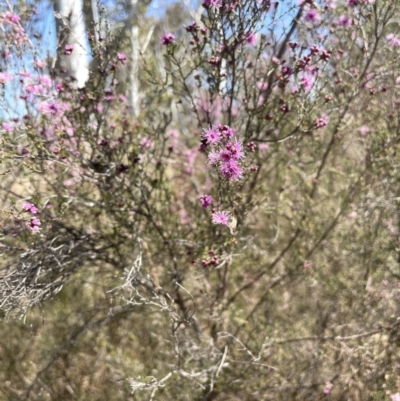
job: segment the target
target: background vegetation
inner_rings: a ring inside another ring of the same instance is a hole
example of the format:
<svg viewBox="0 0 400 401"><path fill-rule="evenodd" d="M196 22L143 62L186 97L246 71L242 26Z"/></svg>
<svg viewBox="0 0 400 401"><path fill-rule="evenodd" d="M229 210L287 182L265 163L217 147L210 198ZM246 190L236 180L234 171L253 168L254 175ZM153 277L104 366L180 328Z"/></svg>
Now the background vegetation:
<svg viewBox="0 0 400 401"><path fill-rule="evenodd" d="M385 0L243 1L206 0L195 9L184 3L170 4L163 19L150 16L147 2L100 4L96 18L84 20L89 54L81 61L78 50L82 45L61 9L54 53L40 13L50 11L50 3L4 2L0 22L2 46L0 62L1 126L1 220L0 305L3 319L0 328L0 398L6 400L320 400L400 400L400 192L398 150L400 139L400 37L396 36L400 14L400 3Z"/></svg>

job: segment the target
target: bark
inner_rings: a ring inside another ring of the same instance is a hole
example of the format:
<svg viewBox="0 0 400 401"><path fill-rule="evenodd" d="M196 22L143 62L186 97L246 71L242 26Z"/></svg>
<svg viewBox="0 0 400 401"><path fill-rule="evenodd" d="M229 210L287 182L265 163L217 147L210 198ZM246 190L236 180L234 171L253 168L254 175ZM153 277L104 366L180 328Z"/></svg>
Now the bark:
<svg viewBox="0 0 400 401"><path fill-rule="evenodd" d="M94 15L85 15L83 11L83 4L82 0L56 0L54 4L54 8L56 20L57 44L57 58L55 67L61 71L63 76L72 78L75 86L78 88L84 87L89 75L89 69L88 56L90 52L87 37L85 21L92 18L92 22L90 28L94 30ZM72 45L73 49L70 55L66 54L66 45ZM88 8L94 9L87 4Z"/></svg>

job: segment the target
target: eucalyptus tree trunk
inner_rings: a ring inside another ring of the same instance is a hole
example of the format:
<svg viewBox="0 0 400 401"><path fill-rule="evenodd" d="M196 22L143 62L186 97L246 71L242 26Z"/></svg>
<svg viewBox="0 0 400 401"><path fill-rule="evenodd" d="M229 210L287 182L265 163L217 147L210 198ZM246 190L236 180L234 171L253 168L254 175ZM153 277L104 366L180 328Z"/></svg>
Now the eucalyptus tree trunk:
<svg viewBox="0 0 400 401"><path fill-rule="evenodd" d="M138 116L140 112L139 101L139 78L138 80L139 72L139 36L138 15L139 9L138 4L138 0L131 0L131 16L130 20L131 24L130 35L130 60L129 83L129 97L132 108L133 114L136 116Z"/></svg>
<svg viewBox="0 0 400 401"><path fill-rule="evenodd" d="M74 81L73 85L79 88L84 87L89 75L89 67L88 56L90 51L87 37L86 22L91 21L91 27L94 31L94 15L91 16L84 12L84 5L82 0L55 0L54 7L56 23L57 41L57 57L55 67L61 71L63 77L71 77ZM85 4L86 12L89 8L94 9L90 6L91 0L85 0Z"/></svg>

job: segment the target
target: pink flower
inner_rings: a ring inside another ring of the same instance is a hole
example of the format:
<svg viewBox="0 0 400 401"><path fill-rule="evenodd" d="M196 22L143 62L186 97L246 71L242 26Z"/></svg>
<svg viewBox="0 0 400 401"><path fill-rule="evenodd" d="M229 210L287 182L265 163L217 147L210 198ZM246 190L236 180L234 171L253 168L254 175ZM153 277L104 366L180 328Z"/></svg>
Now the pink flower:
<svg viewBox="0 0 400 401"><path fill-rule="evenodd" d="M52 87L52 80L50 76L46 75L39 77L39 81L41 85L46 86L50 88Z"/></svg>
<svg viewBox="0 0 400 401"><path fill-rule="evenodd" d="M7 123L2 123L2 128L6 131L11 133L12 131L13 133L14 128L11 124Z"/></svg>
<svg viewBox="0 0 400 401"><path fill-rule="evenodd" d="M220 142L221 138L221 134L217 128L217 127L213 125L208 128L203 130L203 132L202 136L205 141L206 139L207 144L215 144Z"/></svg>
<svg viewBox="0 0 400 401"><path fill-rule="evenodd" d="M305 92L309 92L313 86L314 80L310 75L304 75L301 80L301 85L303 88Z"/></svg>
<svg viewBox="0 0 400 401"><path fill-rule="evenodd" d="M333 384L329 382L327 382L325 388L323 392L325 393L323 394L330 394L331 390L333 386Z"/></svg>
<svg viewBox="0 0 400 401"><path fill-rule="evenodd" d="M127 60L127 56L123 53L118 53L117 56L118 60L123 64L126 64Z"/></svg>
<svg viewBox="0 0 400 401"><path fill-rule="evenodd" d="M202 4L204 8L212 8L216 9L221 7L221 1L219 0L204 0Z"/></svg>
<svg viewBox="0 0 400 401"><path fill-rule="evenodd" d="M390 42L392 46L397 47L399 47L400 45L400 39L393 34L390 34L386 36L386 39Z"/></svg>
<svg viewBox="0 0 400 401"><path fill-rule="evenodd" d="M316 128L321 128L327 125L329 121L329 116L325 114L323 116L315 120L315 124Z"/></svg>
<svg viewBox="0 0 400 401"><path fill-rule="evenodd" d="M370 128L367 126L363 126L358 129L358 130L360 134L360 135L364 136L370 132Z"/></svg>
<svg viewBox="0 0 400 401"><path fill-rule="evenodd" d="M62 111L64 111L64 106L62 103L55 101L52 101L48 102L43 102L39 104L38 109L40 113L47 114L54 116L57 116L61 114Z"/></svg>
<svg viewBox="0 0 400 401"><path fill-rule="evenodd" d="M218 123L218 128L220 132L223 136L227 138L231 138L233 135L233 129L227 125L222 126L219 124Z"/></svg>
<svg viewBox="0 0 400 401"><path fill-rule="evenodd" d="M22 19L19 16L10 12L5 12L3 16L3 18L12 23L17 23Z"/></svg>
<svg viewBox="0 0 400 401"><path fill-rule="evenodd" d="M161 39L161 44L164 45L168 45L173 44L173 43L175 39L175 35L172 33L167 33L163 35Z"/></svg>
<svg viewBox="0 0 400 401"><path fill-rule="evenodd" d="M217 211L213 213L212 214L212 220L213 224L220 224L226 226L229 224L229 213L224 211Z"/></svg>
<svg viewBox="0 0 400 401"><path fill-rule="evenodd" d="M37 233L39 232L41 228L41 224L40 220L36 218L32 218L27 224L27 228L33 233Z"/></svg>
<svg viewBox="0 0 400 401"><path fill-rule="evenodd" d="M220 156L219 152L213 151L211 151L208 155L208 161L210 165L215 165L219 160Z"/></svg>
<svg viewBox="0 0 400 401"><path fill-rule="evenodd" d="M102 98L106 101L110 101L114 100L114 93L112 89L108 88L107 88L103 90L104 94L104 98Z"/></svg>
<svg viewBox="0 0 400 401"><path fill-rule="evenodd" d="M268 82L259 82L256 84L257 88L261 91L264 91L268 89Z"/></svg>
<svg viewBox="0 0 400 401"><path fill-rule="evenodd" d="M352 25L352 21L348 16L344 15L343 15L341 16L340 16L337 22L338 25L341 26L346 27L350 27Z"/></svg>
<svg viewBox="0 0 400 401"><path fill-rule="evenodd" d="M236 160L231 160L221 165L221 172L224 177L228 179L237 180L238 180L242 177L243 171L241 167L238 164Z"/></svg>
<svg viewBox="0 0 400 401"><path fill-rule="evenodd" d="M235 160L239 160L245 158L245 155L243 149L243 143L237 140L232 144L230 146L230 143L227 144L227 148L230 147L232 153Z"/></svg>
<svg viewBox="0 0 400 401"><path fill-rule="evenodd" d="M72 54L74 47L74 45L72 44L66 44L64 48L64 54L68 56Z"/></svg>
<svg viewBox="0 0 400 401"><path fill-rule="evenodd" d="M304 17L305 21L312 23L317 23L320 19L320 15L317 10L313 9L309 9L311 10L307 11Z"/></svg>
<svg viewBox="0 0 400 401"><path fill-rule="evenodd" d="M26 211L32 214L37 214L38 210L36 206L34 204L27 202L29 203L25 203L22 208Z"/></svg>
<svg viewBox="0 0 400 401"><path fill-rule="evenodd" d="M146 137L144 137L140 142L140 146L142 146L144 148L151 148L153 144L153 142L150 138Z"/></svg>
<svg viewBox="0 0 400 401"><path fill-rule="evenodd" d="M257 41L257 37L255 33L251 32L250 32L245 35L245 40L249 45L254 46L255 46Z"/></svg>
<svg viewBox="0 0 400 401"><path fill-rule="evenodd" d="M213 199L211 195L201 195L199 199L200 199L201 204L203 208L208 208L206 207L210 206L213 201Z"/></svg>
<svg viewBox="0 0 400 401"><path fill-rule="evenodd" d="M393 400L391 401L400 401L400 393L397 393L392 395L389 397Z"/></svg>
<svg viewBox="0 0 400 401"><path fill-rule="evenodd" d="M7 82L12 80L13 78L13 76L11 74L7 73L0 72L0 84L4 84L3 85L7 83Z"/></svg>

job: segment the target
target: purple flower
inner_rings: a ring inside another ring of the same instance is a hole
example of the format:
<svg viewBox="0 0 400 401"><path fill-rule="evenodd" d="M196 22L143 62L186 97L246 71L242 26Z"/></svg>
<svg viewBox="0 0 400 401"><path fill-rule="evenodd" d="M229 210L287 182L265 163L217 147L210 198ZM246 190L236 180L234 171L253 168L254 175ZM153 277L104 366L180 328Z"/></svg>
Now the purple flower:
<svg viewBox="0 0 400 401"><path fill-rule="evenodd" d="M153 142L150 138L146 137L145 137L143 138L142 138L140 142L140 146L142 146L144 148L151 148L153 144Z"/></svg>
<svg viewBox="0 0 400 401"><path fill-rule="evenodd" d="M22 208L26 211L32 214L37 214L38 210L36 206L34 204L27 202L29 203L25 203Z"/></svg>
<svg viewBox="0 0 400 401"><path fill-rule="evenodd" d="M238 164L236 160L231 160L221 165L221 172L224 177L228 179L237 180L238 180L242 177L243 171L241 167Z"/></svg>
<svg viewBox="0 0 400 401"><path fill-rule="evenodd" d="M219 152L213 151L211 151L208 155L208 160L210 165L215 165L219 160L220 156Z"/></svg>
<svg viewBox="0 0 400 401"><path fill-rule="evenodd" d="M7 83L7 82L12 80L13 79L13 75L12 75L8 73L0 72L0 84L4 84L3 85Z"/></svg>
<svg viewBox="0 0 400 401"><path fill-rule="evenodd" d="M212 220L213 224L220 224L226 226L229 224L229 213L224 211L217 211L213 213L212 214Z"/></svg>
<svg viewBox="0 0 400 401"><path fill-rule="evenodd" d="M5 122L3 123L2 124L2 128L6 131L11 133L12 131L13 133L14 127L10 124Z"/></svg>
<svg viewBox="0 0 400 401"><path fill-rule="evenodd" d="M313 9L310 9L305 15L304 20L311 23L315 23L319 21L320 19L320 15L317 10Z"/></svg>
<svg viewBox="0 0 400 401"><path fill-rule="evenodd" d="M392 46L397 47L399 47L400 45L400 39L393 34L390 34L386 36L386 39L390 42Z"/></svg>
<svg viewBox="0 0 400 401"><path fill-rule="evenodd" d="M206 208L212 204L213 200L213 199L211 195L201 195L199 199L200 199L201 204L203 208Z"/></svg>
<svg viewBox="0 0 400 401"><path fill-rule="evenodd" d="M228 150L224 149L226 150L221 150L219 154L219 160L224 163L226 163L232 160L232 153Z"/></svg>
<svg viewBox="0 0 400 401"><path fill-rule="evenodd" d="M252 46L255 46L257 41L257 37L255 33L251 32L250 32L245 35L245 40L247 43L248 44Z"/></svg>
<svg viewBox="0 0 400 401"><path fill-rule="evenodd" d="M104 89L104 95L103 99L106 101L110 101L114 100L114 93L112 89L108 88Z"/></svg>
<svg viewBox="0 0 400 401"><path fill-rule="evenodd" d="M42 102L38 107L39 112L46 114L51 114L49 115L55 116L59 115L64 109L64 107L62 103L55 101L51 101L49 102Z"/></svg>
<svg viewBox="0 0 400 401"><path fill-rule="evenodd" d="M337 22L338 25L341 26L346 27L350 27L352 25L352 21L348 16L344 15L343 15L341 16L340 16Z"/></svg>
<svg viewBox="0 0 400 401"><path fill-rule="evenodd" d="M66 44L64 48L64 54L69 56L70 55L72 54L74 47L74 45L72 44Z"/></svg>
<svg viewBox="0 0 400 401"><path fill-rule="evenodd" d="M218 128L220 132L223 136L227 138L231 138L233 135L233 129L227 125L221 126L222 125L218 125Z"/></svg>
<svg viewBox="0 0 400 401"><path fill-rule="evenodd" d="M221 134L217 128L217 127L213 125L208 128L203 130L202 138L206 140L207 144L215 144L220 142L221 138Z"/></svg>
<svg viewBox="0 0 400 401"><path fill-rule="evenodd" d="M164 45L168 45L173 44L173 43L175 39L175 35L172 33L167 33L163 35L161 39L161 44Z"/></svg>
<svg viewBox="0 0 400 401"><path fill-rule="evenodd" d="M123 53L118 53L117 56L118 60L123 64L125 65L127 61L127 56Z"/></svg>
<svg viewBox="0 0 400 401"><path fill-rule="evenodd" d="M283 75L289 76L292 75L293 72L291 67L287 66L283 66L281 70Z"/></svg>
<svg viewBox="0 0 400 401"><path fill-rule="evenodd" d="M204 0L202 4L204 8L212 8L216 9L221 7L221 1L219 0Z"/></svg>
<svg viewBox="0 0 400 401"><path fill-rule="evenodd" d="M370 132L370 128L367 126L363 126L358 129L358 130L361 135L364 136Z"/></svg>
<svg viewBox="0 0 400 401"><path fill-rule="evenodd" d="M301 84L305 91L305 92L309 92L311 89L313 85L314 81L314 79L308 75L304 75L301 80Z"/></svg>
<svg viewBox="0 0 400 401"><path fill-rule="evenodd" d="M316 128L321 128L327 125L329 121L329 116L325 114L323 116L315 120L315 124Z"/></svg>
<svg viewBox="0 0 400 401"><path fill-rule="evenodd" d="M37 233L39 232L41 228L41 224L40 220L36 218L32 218L27 224L27 228L33 233Z"/></svg>
<svg viewBox="0 0 400 401"><path fill-rule="evenodd" d="M5 19L12 23L17 23L22 19L16 14L14 14L10 12L5 12L3 16L4 18Z"/></svg>
<svg viewBox="0 0 400 401"><path fill-rule="evenodd" d="M233 160L239 160L245 158L245 155L243 149L243 145L240 141L236 140L233 144L229 142L227 143L226 148L231 152Z"/></svg>
<svg viewBox="0 0 400 401"><path fill-rule="evenodd" d="M329 382L328 383L327 381L326 386L323 392L325 393L323 394L330 394L331 390L333 386L333 384Z"/></svg>

